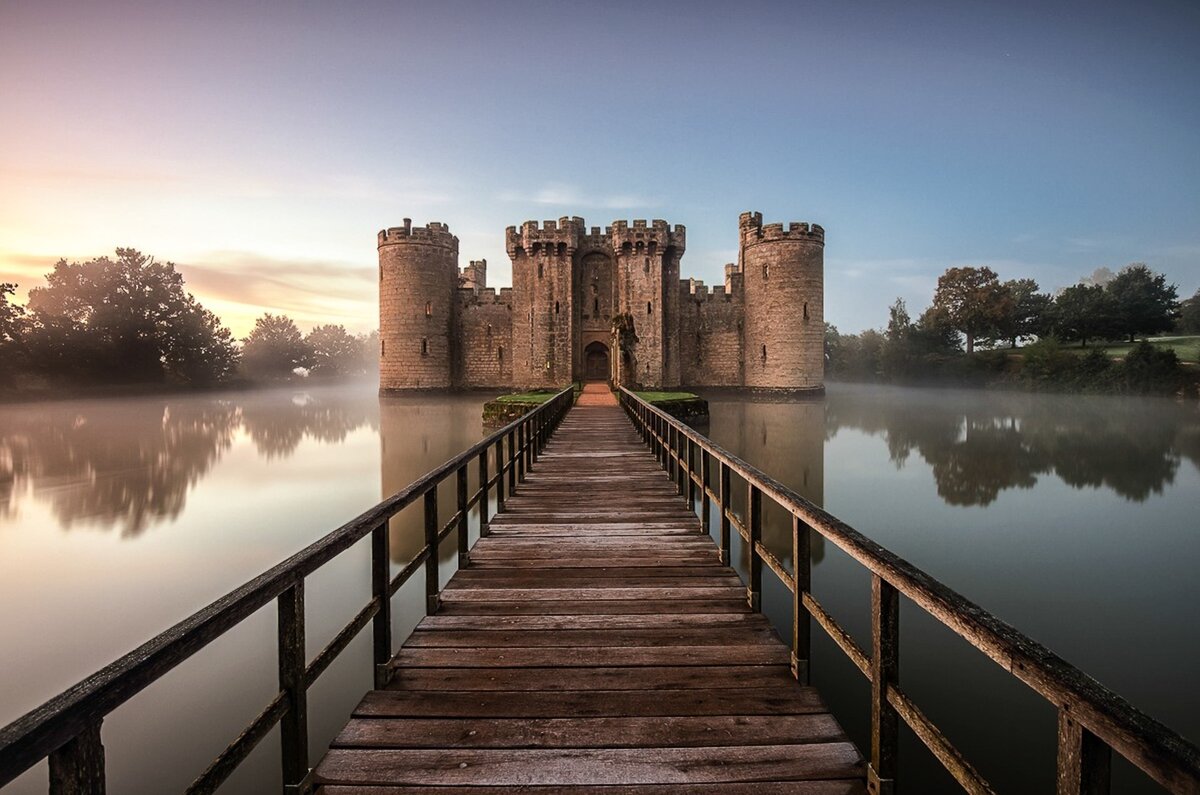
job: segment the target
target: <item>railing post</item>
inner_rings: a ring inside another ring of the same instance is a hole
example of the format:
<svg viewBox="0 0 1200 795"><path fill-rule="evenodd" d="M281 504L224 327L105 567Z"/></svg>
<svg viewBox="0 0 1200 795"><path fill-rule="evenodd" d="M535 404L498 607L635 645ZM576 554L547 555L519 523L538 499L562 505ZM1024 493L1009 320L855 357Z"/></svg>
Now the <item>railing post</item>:
<svg viewBox="0 0 1200 795"><path fill-rule="evenodd" d="M478 459L478 467L480 490L479 510L480 522L480 537L486 537L489 533L490 489L488 484L490 477L487 457L488 452L486 448L480 452Z"/></svg>
<svg viewBox="0 0 1200 795"><path fill-rule="evenodd" d="M700 450L701 472L701 526L704 534L709 536L711 527L711 500L709 492L711 487L711 457L702 446Z"/></svg>
<svg viewBox="0 0 1200 795"><path fill-rule="evenodd" d="M534 447L532 435L533 421L528 418L523 424L525 431L525 474L531 469L534 460L533 449Z"/></svg>
<svg viewBox="0 0 1200 795"><path fill-rule="evenodd" d="M1109 795L1111 784L1111 748L1080 724L1071 714L1067 705L1059 708L1058 720L1057 795Z"/></svg>
<svg viewBox="0 0 1200 795"><path fill-rule="evenodd" d="M305 640L304 581L300 579L278 597L278 661L279 687L286 695L287 710L280 722L282 777L285 793L302 791L308 772L307 702L305 676L306 661Z"/></svg>
<svg viewBox="0 0 1200 795"><path fill-rule="evenodd" d="M86 726L78 735L49 755L49 795L105 795L106 787L104 749L101 740L101 719Z"/></svg>
<svg viewBox="0 0 1200 795"><path fill-rule="evenodd" d="M727 463L722 460L719 464L719 496L718 500L720 513L720 562L724 565L729 565L731 560L731 521L729 516L731 489L731 477L730 469Z"/></svg>
<svg viewBox="0 0 1200 795"><path fill-rule="evenodd" d="M426 583L426 615L434 615L439 607L439 542L437 484L433 483L424 494L424 524L427 555L425 563Z"/></svg>
<svg viewBox="0 0 1200 795"><path fill-rule="evenodd" d="M868 792L872 795L892 795L896 776L899 729L898 714L886 700L887 686L897 683L899 668L899 594L893 586L883 581L879 575L872 575L872 632L873 654L871 660L871 748L868 772Z"/></svg>
<svg viewBox="0 0 1200 795"><path fill-rule="evenodd" d="M758 550L762 534L762 499L761 490L751 482L748 486L747 517L747 526L749 537L748 545L750 552L749 567L748 604L751 610L757 612L761 611L762 573L762 559Z"/></svg>
<svg viewBox="0 0 1200 795"><path fill-rule="evenodd" d="M516 462L517 455L516 436L516 432L511 430L508 434L508 460L505 462L508 470L508 482L509 496L515 496L517 479Z"/></svg>
<svg viewBox="0 0 1200 795"><path fill-rule="evenodd" d="M526 427L524 422L520 422L517 428L517 441L518 445L516 451L517 458L516 462L517 482L522 484L525 479L525 472L526 464L525 460L526 448Z"/></svg>
<svg viewBox="0 0 1200 795"><path fill-rule="evenodd" d="M541 416L540 413L531 419L530 424L529 461L530 468L537 462L538 458L540 442L540 432Z"/></svg>
<svg viewBox="0 0 1200 795"><path fill-rule="evenodd" d="M494 448L497 477L497 484L496 488L497 500L497 513L502 513L505 509L505 498L506 494L505 475L505 470L503 456L504 443L502 438L498 438Z"/></svg>
<svg viewBox="0 0 1200 795"><path fill-rule="evenodd" d="M810 615L803 601L803 595L811 590L811 568L810 529L798 516L792 515L792 542L794 570L793 593L793 615L791 665L792 674L800 684L808 685L810 676L809 667L811 645L811 626Z"/></svg>
<svg viewBox="0 0 1200 795"><path fill-rule="evenodd" d="M373 597L379 600L379 608L373 619L373 652L375 689L383 689L390 679L391 642L391 614L388 523L386 520L372 531L372 589Z"/></svg>
<svg viewBox="0 0 1200 795"><path fill-rule="evenodd" d="M457 501L457 511L458 515L457 528L458 565L461 570L469 565L468 481L467 472L467 465L464 463L457 468L456 475Z"/></svg>
<svg viewBox="0 0 1200 795"><path fill-rule="evenodd" d="M695 444L691 437L685 437L686 441L686 463L685 472L687 480L687 492L688 506L689 510L695 510L696 484L693 476L694 472L694 462Z"/></svg>

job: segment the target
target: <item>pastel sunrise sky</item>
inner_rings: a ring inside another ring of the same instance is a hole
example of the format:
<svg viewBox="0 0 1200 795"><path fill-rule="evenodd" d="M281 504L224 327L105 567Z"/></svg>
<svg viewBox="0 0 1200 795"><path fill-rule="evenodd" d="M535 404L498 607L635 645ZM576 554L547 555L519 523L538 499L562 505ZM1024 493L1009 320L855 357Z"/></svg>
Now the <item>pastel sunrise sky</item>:
<svg viewBox="0 0 1200 795"><path fill-rule="evenodd" d="M1187 1L1103 2L488 2L190 3L0 1L0 281L18 281L21 298L59 258L86 259L128 245L180 266L190 289L241 337L263 310L291 314L303 328L332 321L359 333L377 327L375 233L404 219L445 221L460 238L461 260L487 258L492 287L509 283L503 227L526 220L582 214L593 226L624 218L660 218L689 227L683 274L718 283L723 263L735 259L737 213L757 209L770 221L808 220L826 226L826 319L848 332L885 324L887 305L903 296L914 316L929 303L938 275L950 265L989 265L1005 279L1032 276L1047 290L1068 286L1099 267L1145 261L1191 295L1200 283L1200 3Z"/></svg>

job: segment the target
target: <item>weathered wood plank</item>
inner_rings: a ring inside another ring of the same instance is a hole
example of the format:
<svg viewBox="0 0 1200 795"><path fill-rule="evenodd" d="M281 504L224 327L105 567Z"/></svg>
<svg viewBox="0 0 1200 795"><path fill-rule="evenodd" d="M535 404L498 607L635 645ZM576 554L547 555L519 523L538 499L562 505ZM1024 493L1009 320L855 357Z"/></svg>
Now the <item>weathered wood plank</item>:
<svg viewBox="0 0 1200 795"><path fill-rule="evenodd" d="M680 600L696 598L730 598L735 595L744 596L744 589L736 586L699 587L683 588L678 587L574 588L496 588L492 589L468 588L446 589L442 600L447 603L460 602L526 601L541 600L576 600L580 601L599 600Z"/></svg>
<svg viewBox="0 0 1200 795"><path fill-rule="evenodd" d="M661 666L747 664L778 664L790 662L790 651L770 645L744 645L738 646L601 647L508 648L501 650L486 648L402 648L396 656L394 664L429 667L544 667L556 665L562 667L593 667L599 659L611 666Z"/></svg>
<svg viewBox="0 0 1200 795"><path fill-rule="evenodd" d="M517 792L534 793L538 795L643 795L647 793L654 795L865 795L866 791L862 782L850 780L810 781L737 783L727 782L716 784L694 782L682 785L674 784L648 786L644 785L629 786L613 785L550 786L515 790L507 786L491 787L439 787L436 791L438 795L502 795ZM318 795L405 795L428 794L429 790L423 787L391 786L324 785L317 790Z"/></svg>
<svg viewBox="0 0 1200 795"><path fill-rule="evenodd" d="M802 715L782 715L637 717L498 719L459 718L353 719L334 740L331 747L344 748L569 748L697 747L719 745L771 745L843 742L846 738L838 723L827 713Z"/></svg>
<svg viewBox="0 0 1200 795"><path fill-rule="evenodd" d="M656 748L651 755L640 749L534 749L370 750L332 749L317 770L319 782L361 784L390 783L435 786L460 785L492 785L521 786L597 784L674 784L696 782L712 783L861 777L863 760L850 742L798 745L709 747L705 748Z"/></svg>
<svg viewBox="0 0 1200 795"><path fill-rule="evenodd" d="M415 630L575 630L598 629L674 629L688 627L736 627L769 628L769 622L760 614L736 613L673 614L592 616L582 615L558 616L535 616L525 615L496 617L436 615L422 618Z"/></svg>
<svg viewBox="0 0 1200 795"><path fill-rule="evenodd" d="M397 667L388 686L389 690L440 691L491 691L628 690L728 689L790 687L793 683L789 669L781 665L727 665L729 666L583 667L575 668L545 667L480 669L476 668L425 668Z"/></svg>
<svg viewBox="0 0 1200 795"><path fill-rule="evenodd" d="M457 615L487 616L492 615L632 615L655 614L722 613L746 613L744 593L740 591L735 595L718 598L692 599L680 598L672 600L662 599L643 599L639 600L621 599L581 602L577 600L550 599L526 602L513 601L493 602L443 602L438 614L442 616Z"/></svg>
<svg viewBox="0 0 1200 795"><path fill-rule="evenodd" d="M749 688L733 691L711 690L659 690L648 696L646 692L628 691L601 692L589 691L564 691L539 693L535 699L519 692L507 693L392 691L370 691L353 711L355 717L387 717L398 718L421 717L529 718L540 717L605 717L716 715L777 715L821 713L827 710L815 688L797 686L791 689L771 688Z"/></svg>
<svg viewBox="0 0 1200 795"><path fill-rule="evenodd" d="M468 649L600 647L623 647L734 646L780 644L779 636L771 628L719 627L715 628L588 629L524 630L439 630L415 631L404 644L404 648L445 648Z"/></svg>

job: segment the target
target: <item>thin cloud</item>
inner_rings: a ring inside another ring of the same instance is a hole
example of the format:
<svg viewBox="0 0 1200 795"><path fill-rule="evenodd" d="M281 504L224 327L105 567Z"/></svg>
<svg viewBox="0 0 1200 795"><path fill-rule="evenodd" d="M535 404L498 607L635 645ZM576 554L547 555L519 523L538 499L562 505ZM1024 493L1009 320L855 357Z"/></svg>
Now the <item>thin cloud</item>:
<svg viewBox="0 0 1200 795"><path fill-rule="evenodd" d="M506 202L577 208L619 209L646 208L656 207L662 205L662 200L633 194L618 194L607 196L593 196L584 194L577 187L559 183L548 183L532 194L527 194L514 191L506 191L499 194L499 199Z"/></svg>

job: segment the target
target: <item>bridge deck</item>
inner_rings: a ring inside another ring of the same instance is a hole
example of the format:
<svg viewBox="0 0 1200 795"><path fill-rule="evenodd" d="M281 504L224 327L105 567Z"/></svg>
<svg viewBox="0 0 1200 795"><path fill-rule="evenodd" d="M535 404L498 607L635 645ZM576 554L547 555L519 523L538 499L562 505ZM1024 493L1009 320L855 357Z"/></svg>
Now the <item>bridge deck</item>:
<svg viewBox="0 0 1200 795"><path fill-rule="evenodd" d="M441 611L421 622L394 659L395 675L388 689L368 693L315 771L320 793L327 795L395 795L437 788L442 793L528 792L549 793L723 793L845 795L864 793L864 762L812 687L801 687L789 674L789 651L763 617L747 609L745 588L731 568L719 564L717 550L618 408L578 406L569 413L526 480L472 551L470 566L456 573L443 592Z"/></svg>

